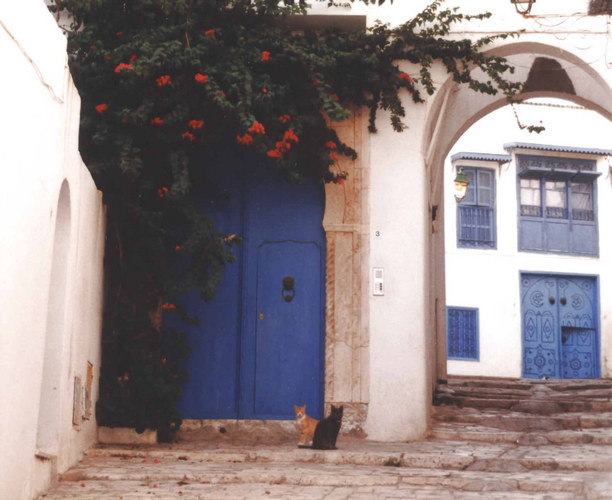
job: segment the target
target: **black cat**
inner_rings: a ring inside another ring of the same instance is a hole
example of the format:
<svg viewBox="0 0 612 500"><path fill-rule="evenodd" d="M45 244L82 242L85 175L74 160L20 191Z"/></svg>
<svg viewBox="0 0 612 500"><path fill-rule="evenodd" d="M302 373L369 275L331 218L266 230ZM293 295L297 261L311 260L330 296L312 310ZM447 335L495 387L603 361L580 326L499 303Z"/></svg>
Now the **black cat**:
<svg viewBox="0 0 612 500"><path fill-rule="evenodd" d="M341 421L343 414L343 406L336 407L332 404L329 416L321 420L316 426L314 434L312 448L315 449L336 449L336 441L341 425Z"/></svg>

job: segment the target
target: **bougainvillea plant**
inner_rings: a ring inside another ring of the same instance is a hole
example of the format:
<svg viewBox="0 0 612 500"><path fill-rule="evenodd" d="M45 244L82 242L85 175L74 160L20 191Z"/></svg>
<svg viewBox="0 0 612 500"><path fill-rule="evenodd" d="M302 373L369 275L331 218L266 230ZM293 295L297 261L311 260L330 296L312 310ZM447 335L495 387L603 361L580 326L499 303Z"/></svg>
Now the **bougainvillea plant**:
<svg viewBox="0 0 612 500"><path fill-rule="evenodd" d="M483 53L483 49L503 34L471 41L448 36L454 24L490 15L466 16L436 0L413 19L395 28L380 24L352 33L332 28L296 33L289 30L286 16L305 14L305 2L268 0L54 0L50 10L70 20L67 32L71 71L82 100L80 150L107 205L106 291L101 386L97 415L101 425L159 429L166 438L181 424L177 403L185 376L179 361L189 351L184 335L168 327L162 316L172 315L189 322L193 312L181 309L179 294L196 287L204 300L212 298L241 237L217 232L212 220L196 205L194 193L216 162L192 162L194 155L234 150L263 159L293 179L309 177L325 182L342 182L346 175L339 167L341 157L355 158L356 153L339 139L332 125L348 117L352 106L370 109L370 131L376 132L376 111L387 110L394 130L404 130L403 94L417 103L436 90L430 69L438 61L456 81L478 92L494 94L500 91L510 98L520 92L521 84L506 78L513 70L505 59ZM178 256L188 264L188 273L174 273L172 263ZM409 73L397 65L404 61L411 63ZM475 79L472 69L479 68L484 79ZM385 0L361 0L367 3L381 3Z"/></svg>

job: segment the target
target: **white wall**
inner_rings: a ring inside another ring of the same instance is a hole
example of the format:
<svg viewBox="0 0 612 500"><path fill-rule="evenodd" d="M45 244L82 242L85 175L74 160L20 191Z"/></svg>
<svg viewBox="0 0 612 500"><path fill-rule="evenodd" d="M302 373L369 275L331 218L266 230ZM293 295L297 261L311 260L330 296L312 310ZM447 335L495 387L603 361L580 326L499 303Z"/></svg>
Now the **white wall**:
<svg viewBox="0 0 612 500"><path fill-rule="evenodd" d="M478 162L460 159L455 164L493 168L496 172L497 212L497 249L491 250L457 248L456 229L456 210L451 188L454 171L448 159L445 170L445 195L446 219L445 230L446 258L446 305L451 306L477 307L479 311L480 361L448 360L447 367L449 374L512 377L521 377L521 310L519 290L519 273L527 271L595 275L599 276L600 295L601 355L602 377L612 377L612 339L612 232L607 230L612 212L612 187L608 159L599 157L597 167L601 174L597 181L597 208L599 228L599 258L589 258L518 252L516 174L515 162L499 166L493 162ZM512 109L508 107L495 111L470 128L453 148L452 153L460 151L505 154L502 144L510 142L531 142L572 147L595 147L602 149L612 149L612 123L592 111L575 109L570 102L546 99L536 102L569 107L515 106L520 120L537 125L540 121L548 128L541 135L531 134L519 129ZM538 152L525 151L531 155Z"/></svg>
<svg viewBox="0 0 612 500"><path fill-rule="evenodd" d="M438 199L439 181L447 185L452 180L447 176L439 179L442 161L456 140L471 123L501 105L499 99L456 89L437 65L434 69L434 82L447 93L438 92L423 105L415 105L405 96L407 130L400 135L390 130L384 112L378 115L378 133L370 136L370 268L385 268L385 296L372 296L371 282L363 288L369 292L370 392L366 431L372 439L413 439L425 435L432 396L431 373L436 360L429 354L436 352L443 341L436 335L443 327L439 304L444 302L444 291L435 276L443 276L443 271L433 272L432 267L441 261L436 256L441 249L433 248L433 259L428 250L437 240L437 225L430 220L433 205L455 207L453 198ZM510 1L485 3L480 0L447 0L444 7L460 6L463 13L477 13L490 9L495 15L489 20L470 22L455 28L451 36L479 38L487 34L525 29L519 40L499 40L495 48L501 55L512 54L517 68L516 80L525 79L535 56L559 57L576 86L577 98L595 108L611 110L612 53L607 32L608 16L586 17L588 1L561 3L555 0L538 0L534 5L530 19L519 15ZM503 310L501 320L511 328L519 325L518 302L518 268L546 270L545 264L539 261L507 263L515 252L510 230L497 253L502 261L487 264L477 250L469 255L466 267L487 269L511 284L500 292L502 300L514 306ZM381 9L354 4L351 13L367 15L368 26L378 19L396 24L407 21L430 2L424 1L386 3ZM446 280L451 284L447 304L457 305L469 293L480 293L471 278L460 288L454 284L462 278L447 259ZM507 376L521 375L516 365L518 340L502 346L484 339L483 348L499 359L509 349L514 353L499 372ZM609 255L605 242L601 241L599 267L604 266ZM609 331L612 321L610 313L602 314L602 331ZM446 247L453 241L455 230L445 226ZM608 285L602 285L601 302L609 301ZM591 272L595 264L585 265L571 272ZM500 182L515 182L513 174L503 173ZM516 200L509 199L503 202L510 212ZM606 340L601 352L609 353L611 341ZM418 68L405 68L408 73L418 77ZM474 300L491 300L481 292ZM492 323L493 319L481 314L481 321ZM503 143L521 139L504 136ZM443 105L444 95L448 95L448 106ZM448 365L453 371L458 372L457 365ZM607 208L600 204L600 215ZM430 295L431 286L437 290ZM445 214L446 220L455 220Z"/></svg>
<svg viewBox="0 0 612 500"><path fill-rule="evenodd" d="M31 498L48 486L56 470L61 472L76 461L95 440L95 417L73 419L74 378L79 376L85 388L89 361L93 366L91 403L95 405L100 359L100 338L102 295L102 262L104 243L103 209L100 196L77 150L80 101L67 68L66 41L41 0L0 3L0 62L6 71L0 83L0 173L0 311L0 402L0 498L14 499ZM45 461L35 456L41 450L51 459ZM41 401L48 403L43 412L39 412ZM53 382L43 387L43 371L45 382Z"/></svg>

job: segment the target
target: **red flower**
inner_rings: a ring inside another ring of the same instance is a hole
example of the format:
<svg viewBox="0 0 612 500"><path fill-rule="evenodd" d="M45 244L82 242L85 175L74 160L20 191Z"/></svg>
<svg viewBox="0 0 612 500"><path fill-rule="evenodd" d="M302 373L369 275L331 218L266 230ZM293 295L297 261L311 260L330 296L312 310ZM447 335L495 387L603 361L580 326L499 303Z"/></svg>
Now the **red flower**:
<svg viewBox="0 0 612 500"><path fill-rule="evenodd" d="M255 133L265 134L265 130L264 125L258 122L254 122L248 130L248 132Z"/></svg>
<svg viewBox="0 0 612 500"><path fill-rule="evenodd" d="M134 62L139 58L134 54L133 53L129 60L130 62Z"/></svg>
<svg viewBox="0 0 612 500"><path fill-rule="evenodd" d="M267 93L267 89L265 88L263 88L262 91L263 93Z"/></svg>
<svg viewBox="0 0 612 500"><path fill-rule="evenodd" d="M215 31L214 29L210 29L206 31L205 30L205 35L210 37L215 38Z"/></svg>
<svg viewBox="0 0 612 500"><path fill-rule="evenodd" d="M172 84L170 75L163 75L156 79L156 81L158 86L163 86L167 85Z"/></svg>
<svg viewBox="0 0 612 500"><path fill-rule="evenodd" d="M154 117L151 121L151 124L156 125L160 125L164 123L162 119L158 117Z"/></svg>
<svg viewBox="0 0 612 500"><path fill-rule="evenodd" d="M337 149L337 147L336 143L332 141L328 141L327 143L326 141L326 147L329 149L333 150Z"/></svg>
<svg viewBox="0 0 612 500"><path fill-rule="evenodd" d="M289 128L285 133L283 139L283 141L289 142L290 141L297 142L295 143L299 142L299 140L292 129L293 128Z"/></svg>
<svg viewBox="0 0 612 500"><path fill-rule="evenodd" d="M154 459L154 463L157 464L159 463L159 460L158 459Z"/></svg>
<svg viewBox="0 0 612 500"><path fill-rule="evenodd" d="M279 121L281 121L283 123L287 123L290 119L291 118L290 115L286 114L278 117Z"/></svg>
<svg viewBox="0 0 612 500"><path fill-rule="evenodd" d="M114 73L119 73L124 70L127 70L132 68L132 64L120 63L121 64L117 65L114 71L116 72Z"/></svg>
<svg viewBox="0 0 612 500"><path fill-rule="evenodd" d="M188 124L189 127L195 130L198 129L202 128L204 121L202 120L190 120Z"/></svg>
<svg viewBox="0 0 612 500"><path fill-rule="evenodd" d="M168 192L169 191L167 187L163 187L159 189L158 190L158 194L160 198L163 198Z"/></svg>
<svg viewBox="0 0 612 500"><path fill-rule="evenodd" d="M111 60L111 56L110 55L106 55L108 56L105 56L105 59L109 61Z"/></svg>
<svg viewBox="0 0 612 500"><path fill-rule="evenodd" d="M161 360L162 364L166 364L167 361L166 358L161 358Z"/></svg>
<svg viewBox="0 0 612 500"><path fill-rule="evenodd" d="M180 251L181 249L182 248L178 245L177 245L174 250L176 251Z"/></svg>
<svg viewBox="0 0 612 500"><path fill-rule="evenodd" d="M176 308L176 306L174 304L170 303L165 303L160 307L164 310L175 310Z"/></svg>
<svg viewBox="0 0 612 500"><path fill-rule="evenodd" d="M116 36L121 36L123 35L123 31L118 31L117 33L116 31Z"/></svg>
<svg viewBox="0 0 612 500"><path fill-rule="evenodd" d="M283 154L289 150L291 146L290 142L280 141L276 143L276 150Z"/></svg>
<svg viewBox="0 0 612 500"><path fill-rule="evenodd" d="M339 101L339 98L336 93L333 93L332 95L336 101Z"/></svg>
<svg viewBox="0 0 612 500"><path fill-rule="evenodd" d="M317 86L318 84L318 80L315 76L312 81L313 85Z"/></svg>
<svg viewBox="0 0 612 500"><path fill-rule="evenodd" d="M237 136L237 142L238 144L249 145L253 143L253 138L250 134L246 133L242 136Z"/></svg>
<svg viewBox="0 0 612 500"><path fill-rule="evenodd" d="M187 131L187 132L182 133L181 136L184 139L188 139L191 141L195 140L195 136L190 132Z"/></svg>
<svg viewBox="0 0 612 500"><path fill-rule="evenodd" d="M202 73L197 73L195 76L195 80L199 83L205 83L209 77L208 75L200 74Z"/></svg>
<svg viewBox="0 0 612 500"><path fill-rule="evenodd" d="M338 162L338 158L336 154L334 153L329 153L329 159L330 159L335 162Z"/></svg>
<svg viewBox="0 0 612 500"><path fill-rule="evenodd" d="M275 149L276 150L269 150L266 155L272 158L282 158L282 154L279 150Z"/></svg>
<svg viewBox="0 0 612 500"><path fill-rule="evenodd" d="M400 79L403 79L407 81L408 82L412 82L412 79L408 73L403 72L398 75L399 80Z"/></svg>
<svg viewBox="0 0 612 500"><path fill-rule="evenodd" d="M270 61L271 59L270 55L271 55L269 51L262 51L260 61L263 62Z"/></svg>
<svg viewBox="0 0 612 500"><path fill-rule="evenodd" d="M81 485L81 487L85 487L85 483L81 483L80 487Z"/></svg>
<svg viewBox="0 0 612 500"><path fill-rule="evenodd" d="M95 106L95 110L100 114L103 114L108 109L108 105L104 103L102 103Z"/></svg>

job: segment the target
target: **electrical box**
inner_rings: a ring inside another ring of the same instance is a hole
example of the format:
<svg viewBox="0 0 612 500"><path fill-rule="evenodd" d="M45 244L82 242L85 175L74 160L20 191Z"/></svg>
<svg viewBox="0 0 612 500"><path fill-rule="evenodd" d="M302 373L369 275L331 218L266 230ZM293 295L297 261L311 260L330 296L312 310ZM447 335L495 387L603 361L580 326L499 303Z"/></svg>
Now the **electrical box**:
<svg viewBox="0 0 612 500"><path fill-rule="evenodd" d="M373 295L380 296L384 295L384 268L373 268Z"/></svg>

